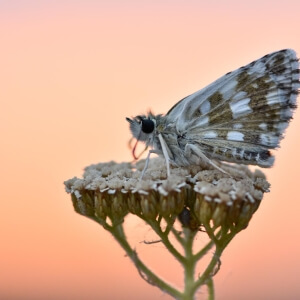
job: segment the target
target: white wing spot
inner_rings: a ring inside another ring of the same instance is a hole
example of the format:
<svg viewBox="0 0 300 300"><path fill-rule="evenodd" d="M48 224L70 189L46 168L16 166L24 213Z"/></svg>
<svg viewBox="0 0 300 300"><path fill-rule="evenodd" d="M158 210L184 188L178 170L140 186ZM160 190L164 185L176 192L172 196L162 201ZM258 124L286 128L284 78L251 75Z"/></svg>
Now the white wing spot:
<svg viewBox="0 0 300 300"><path fill-rule="evenodd" d="M241 158L243 158L245 150L243 148L242 151L241 150L239 154Z"/></svg>
<svg viewBox="0 0 300 300"><path fill-rule="evenodd" d="M239 91L238 93L233 96L232 101L237 103L239 101L247 98L247 93L243 91Z"/></svg>
<svg viewBox="0 0 300 300"><path fill-rule="evenodd" d="M239 123L234 123L233 126L234 129L242 129L243 128L243 124Z"/></svg>
<svg viewBox="0 0 300 300"><path fill-rule="evenodd" d="M253 67L248 69L247 71L249 75L256 74L260 75L261 74L265 74L266 70L266 66L265 65L262 61L258 60L258 62L257 60Z"/></svg>
<svg viewBox="0 0 300 300"><path fill-rule="evenodd" d="M260 125L259 123L259 128L263 130L267 130L267 124L265 123L261 123Z"/></svg>
<svg viewBox="0 0 300 300"><path fill-rule="evenodd" d="M209 113L211 106L209 101L207 100L205 100L201 105L200 107L200 111L203 115Z"/></svg>
<svg viewBox="0 0 300 300"><path fill-rule="evenodd" d="M289 125L288 122L281 122L276 125L276 126L279 132L284 132L285 130L288 126Z"/></svg>
<svg viewBox="0 0 300 300"><path fill-rule="evenodd" d="M197 126L204 126L209 124L209 117L207 116L203 117L202 115L197 122Z"/></svg>
<svg viewBox="0 0 300 300"><path fill-rule="evenodd" d="M240 141L244 141L244 134L240 132L236 131L229 131L227 135L227 140Z"/></svg>
<svg viewBox="0 0 300 300"><path fill-rule="evenodd" d="M273 105L280 103L285 103L286 101L286 92L285 90L277 89L279 90L269 92L266 97L268 105L272 106Z"/></svg>
<svg viewBox="0 0 300 300"><path fill-rule="evenodd" d="M232 96L232 92L235 91L238 83L234 78L230 78L228 82L227 80L226 84L219 85L221 86L216 85L215 90L219 89L219 91L222 95L224 100L226 101L230 100Z"/></svg>
<svg viewBox="0 0 300 300"><path fill-rule="evenodd" d="M231 101L230 106L233 116L234 120L235 119L241 116L249 114L253 111L252 110L248 104L249 103L251 99L249 98L244 98L246 99L242 99L237 102L232 102Z"/></svg>
<svg viewBox="0 0 300 300"><path fill-rule="evenodd" d="M260 140L262 144L270 147L274 147L278 146L279 141L279 137L269 134L260 134Z"/></svg>
<svg viewBox="0 0 300 300"><path fill-rule="evenodd" d="M216 132L214 131L206 131L208 132L204 132L203 137L207 139L212 139L217 137L218 136Z"/></svg>

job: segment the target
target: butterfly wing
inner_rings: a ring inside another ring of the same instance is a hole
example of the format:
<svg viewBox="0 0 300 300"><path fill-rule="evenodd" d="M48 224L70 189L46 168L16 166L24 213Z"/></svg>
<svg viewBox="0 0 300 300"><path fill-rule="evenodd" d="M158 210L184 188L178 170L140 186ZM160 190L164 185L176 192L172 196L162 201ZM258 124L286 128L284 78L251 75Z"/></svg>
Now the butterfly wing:
<svg viewBox="0 0 300 300"><path fill-rule="evenodd" d="M176 104L166 115L168 122L175 123L177 132L185 136L186 142L198 146L206 156L223 160L251 164L255 164L266 167L271 166L274 160L268 150L278 147L279 143L296 107L296 101L299 85L299 71L298 60L294 51L290 49L286 49L269 54L247 65L225 75L205 88L185 98Z"/></svg>

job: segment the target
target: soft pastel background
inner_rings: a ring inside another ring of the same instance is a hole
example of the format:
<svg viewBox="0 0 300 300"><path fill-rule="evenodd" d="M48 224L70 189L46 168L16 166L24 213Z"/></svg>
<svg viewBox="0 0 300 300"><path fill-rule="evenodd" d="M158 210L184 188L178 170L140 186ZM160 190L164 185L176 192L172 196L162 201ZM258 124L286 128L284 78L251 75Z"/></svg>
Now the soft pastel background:
<svg viewBox="0 0 300 300"><path fill-rule="evenodd" d="M154 1L131 0L91 1L12 1L0 1L0 147L1 151L0 264L0 299L171 299L155 288L150 286L142 280L127 257L111 236L95 223L74 213L69 196L64 191L63 180L82 175L82 169L89 164L111 160L123 161L132 159L127 145L130 135L125 117L145 112L151 107L155 113L164 113L178 100L208 84L222 75L270 52L284 48L294 48L300 55L299 19L300 0L270 1L263 0L241 1L186 1L182 0ZM300 251L299 227L300 202L299 189L300 113L298 109L277 154L275 167L266 172L272 187L246 230L239 234L228 248L223 257L221 270L216 277L216 299L300 299ZM141 248L139 254L147 254L147 260L166 277L180 286L182 276L178 267L168 259L160 244ZM141 222L129 220L134 242L139 247L140 241L147 238L149 234ZM199 298L205 298L205 290L198 294Z"/></svg>

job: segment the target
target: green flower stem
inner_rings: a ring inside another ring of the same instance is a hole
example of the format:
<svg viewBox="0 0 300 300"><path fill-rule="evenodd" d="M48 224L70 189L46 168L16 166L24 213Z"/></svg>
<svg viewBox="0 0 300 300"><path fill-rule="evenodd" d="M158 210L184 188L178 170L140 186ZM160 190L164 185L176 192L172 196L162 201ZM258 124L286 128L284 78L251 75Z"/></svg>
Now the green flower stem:
<svg viewBox="0 0 300 300"><path fill-rule="evenodd" d="M220 263L220 257L224 249L222 248L216 247L216 251L206 269L198 279L195 283L195 286L199 287L204 284L209 284L209 280L212 280L212 278L216 273L216 268Z"/></svg>
<svg viewBox="0 0 300 300"><path fill-rule="evenodd" d="M208 288L209 295L209 299L214 299L214 291L212 277L216 274L216 270L219 269L218 265L220 265L220 258L224 250L229 243L232 239L241 229L239 228L233 228L228 234L228 229L222 229L215 235L213 231L210 227L207 227L207 232L209 236L214 242L216 246L215 254L213 255L212 259L204 272L199 278L196 282L196 286L200 286L206 284Z"/></svg>
<svg viewBox="0 0 300 300"><path fill-rule="evenodd" d="M194 255L193 254L193 244L194 238L197 232L193 231L192 231L188 228L184 228L184 242L183 246L185 253L185 257L186 259L184 264L183 262L184 272L184 289L183 294L181 298L183 300L189 300L194 299L195 287L194 273L197 262Z"/></svg>
<svg viewBox="0 0 300 300"><path fill-rule="evenodd" d="M145 222L151 226L151 227L155 232L161 239L161 240L171 254L181 263L183 263L184 259L185 259L171 243L168 237L169 232L167 231L166 233L162 231L162 230L158 223L154 220L150 220L143 218Z"/></svg>
<svg viewBox="0 0 300 300"><path fill-rule="evenodd" d="M174 228L172 228L172 233L180 244L182 245L184 244L184 240L181 236L181 232L180 232Z"/></svg>
<svg viewBox="0 0 300 300"><path fill-rule="evenodd" d="M208 300L214 300L214 290L213 277L217 272L219 268L221 255L225 248L235 235L241 229L237 227L230 228L222 228L216 232L216 228L212 228L208 226L205 227L210 240L201 250L193 255L193 244L198 231L192 230L188 228L184 228L182 233L178 232L174 227L175 218L172 217L164 218L167 223L167 227L164 231L161 226L162 216L157 219L148 219L141 215L140 217L154 230L170 253L180 262L184 270L184 290L181 292L170 285L151 271L140 259L134 249L128 244L123 227L123 217L109 216L112 226L103 220L96 217L90 217L95 221L101 225L112 234L135 265L142 278L178 300L193 300L198 289L202 286L206 285L208 289ZM215 245L215 252L211 260L203 273L197 278L195 278L195 271L198 261L206 255ZM184 256L172 245L169 239L169 234L172 232L184 250Z"/></svg>
<svg viewBox="0 0 300 300"><path fill-rule="evenodd" d="M157 222L153 221L145 220L159 236L166 247L169 251L182 265L184 269L185 278L184 279L184 290L180 297L176 298L182 300L190 300L194 299L194 295L197 290L201 285L205 284L205 281L201 282L201 284L196 284L194 276L195 270L197 263L215 244L214 242L210 242L200 251L195 255L193 255L193 244L197 231L192 231L188 228L184 228L184 237L180 236L179 232L172 227L171 231L177 239L182 246L186 255L183 258L170 242L166 233L167 230L163 232ZM213 288L213 283L210 284L211 289L209 291L213 298L214 297ZM168 219L167 222L169 224Z"/></svg>
<svg viewBox="0 0 300 300"><path fill-rule="evenodd" d="M203 257L203 256L207 254L210 249L215 245L214 242L210 241L211 242L207 243L207 245L202 248L204 249L202 249L197 253L194 255L196 261L197 261Z"/></svg>
<svg viewBox="0 0 300 300"><path fill-rule="evenodd" d="M172 232L174 225L174 224L176 220L176 216L173 216L169 218L164 217L166 218L164 218L167 223L167 226L165 230L164 231L164 232L167 236L171 230Z"/></svg>
<svg viewBox="0 0 300 300"><path fill-rule="evenodd" d="M208 300L213 300L215 299L214 286L213 280L210 278L207 282L208 292L208 296L209 294Z"/></svg>
<svg viewBox="0 0 300 300"><path fill-rule="evenodd" d="M165 218L166 221L168 225L168 229L169 227L172 233L180 244L183 245L184 240L181 235L181 232L179 232L174 228L173 223L174 223L173 218Z"/></svg>
<svg viewBox="0 0 300 300"><path fill-rule="evenodd" d="M158 287L163 291L174 297L175 299L179 299L181 294L180 292L168 284L163 280L153 273L139 258L135 250L131 248L131 247L127 241L123 228L123 224L119 222L117 223L119 224L110 226L106 223L105 229L107 229L115 238L131 260L132 260L138 270L140 274L148 283ZM96 222L103 226L103 221L99 222L99 218L93 218Z"/></svg>

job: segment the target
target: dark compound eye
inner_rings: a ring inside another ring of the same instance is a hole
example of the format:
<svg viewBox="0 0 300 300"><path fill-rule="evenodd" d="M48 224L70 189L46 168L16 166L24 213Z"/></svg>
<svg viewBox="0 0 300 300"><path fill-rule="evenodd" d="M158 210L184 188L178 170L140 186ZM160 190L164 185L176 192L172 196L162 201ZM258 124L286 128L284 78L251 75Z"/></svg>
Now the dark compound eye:
<svg viewBox="0 0 300 300"><path fill-rule="evenodd" d="M143 132L148 134L153 132L154 130L154 122L152 120L148 119L143 119L141 120L142 124L142 130Z"/></svg>

